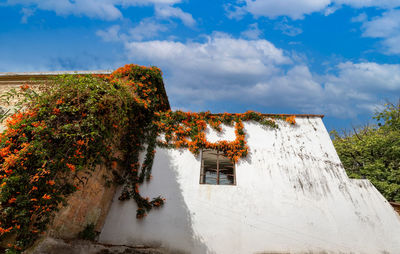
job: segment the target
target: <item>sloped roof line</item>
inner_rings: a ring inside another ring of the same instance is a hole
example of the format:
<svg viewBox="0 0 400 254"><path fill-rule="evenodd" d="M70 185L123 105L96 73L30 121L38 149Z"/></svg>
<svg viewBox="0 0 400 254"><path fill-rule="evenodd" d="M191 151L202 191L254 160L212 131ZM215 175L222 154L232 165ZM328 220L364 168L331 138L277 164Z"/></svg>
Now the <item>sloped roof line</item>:
<svg viewBox="0 0 400 254"><path fill-rule="evenodd" d="M266 117L270 116L271 117L276 116L291 117L289 116L304 117L315 117L324 118L325 115L321 114L283 114L275 113L277 114L271 113L261 113L262 116L266 116ZM222 113L212 113L212 115L218 116L224 114ZM236 113L231 113L234 114Z"/></svg>

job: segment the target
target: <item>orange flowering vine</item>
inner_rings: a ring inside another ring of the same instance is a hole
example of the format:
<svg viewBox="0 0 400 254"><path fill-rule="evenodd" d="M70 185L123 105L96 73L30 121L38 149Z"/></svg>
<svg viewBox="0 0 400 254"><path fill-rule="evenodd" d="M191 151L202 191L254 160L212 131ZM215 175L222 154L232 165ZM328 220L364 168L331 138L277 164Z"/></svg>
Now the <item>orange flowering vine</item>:
<svg viewBox="0 0 400 254"><path fill-rule="evenodd" d="M158 141L158 145L167 147L184 148L188 148L192 153L197 154L200 149L215 149L223 152L225 156L236 162L241 158L246 157L248 153L248 147L245 140L245 135L243 121L255 121L273 128L277 128L275 118L281 119L281 116L265 116L252 110L242 114L231 114L227 113L221 114L212 114L209 112L195 113L178 111L174 112L168 111L166 112L156 112L155 117L159 119L153 123L157 126L159 132L164 134L164 141ZM208 125L218 132L222 132L222 124L233 126L234 124L236 137L234 141L221 141L214 143L207 141L205 131Z"/></svg>

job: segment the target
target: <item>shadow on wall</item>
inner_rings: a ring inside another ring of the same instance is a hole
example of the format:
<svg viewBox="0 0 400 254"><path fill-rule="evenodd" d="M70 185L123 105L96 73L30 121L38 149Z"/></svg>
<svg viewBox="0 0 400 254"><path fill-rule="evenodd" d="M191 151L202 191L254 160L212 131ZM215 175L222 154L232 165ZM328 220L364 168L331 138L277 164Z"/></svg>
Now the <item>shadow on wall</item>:
<svg viewBox="0 0 400 254"><path fill-rule="evenodd" d="M140 191L143 196L156 197L160 195L166 198L166 202L164 206L159 209L154 209L149 212L148 216L141 220L135 219L137 206L134 201L119 201L118 198L122 188L118 189L100 236L99 241L108 244L133 245L143 244L147 246L159 247L163 247L174 252L203 253L209 253L208 249L196 235L192 227L191 215L182 195L182 191L177 177L177 170L171 162L172 158L169 154L168 150L158 148L154 161L152 174L153 178L150 182L140 185Z"/></svg>

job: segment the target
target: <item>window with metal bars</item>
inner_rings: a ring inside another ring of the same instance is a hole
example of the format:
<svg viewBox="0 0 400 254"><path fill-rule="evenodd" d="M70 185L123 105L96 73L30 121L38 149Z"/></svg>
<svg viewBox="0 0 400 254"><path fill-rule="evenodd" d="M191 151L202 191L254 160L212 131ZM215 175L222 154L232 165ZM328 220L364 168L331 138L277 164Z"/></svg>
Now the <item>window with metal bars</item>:
<svg viewBox="0 0 400 254"><path fill-rule="evenodd" d="M225 185L236 185L235 168L235 164L228 158L224 156L222 152L215 150L206 149L202 150L201 157L202 157L201 164L200 184Z"/></svg>

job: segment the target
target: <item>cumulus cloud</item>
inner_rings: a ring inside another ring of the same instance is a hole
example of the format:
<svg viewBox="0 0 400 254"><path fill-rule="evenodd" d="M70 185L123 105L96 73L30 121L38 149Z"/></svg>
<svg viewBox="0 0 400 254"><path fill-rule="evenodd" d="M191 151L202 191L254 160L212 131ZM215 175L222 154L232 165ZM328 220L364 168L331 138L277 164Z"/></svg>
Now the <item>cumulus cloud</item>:
<svg viewBox="0 0 400 254"><path fill-rule="evenodd" d="M304 15L310 14L316 12L323 12L326 16L337 10L340 6L345 5L355 8L376 7L386 9L394 8L400 6L400 2L397 0L324 0L288 0L284 1L266 0L244 0L244 5L230 6L228 13L228 17L238 17L234 14L240 13L242 17L244 12L248 12L256 16L263 16L271 18L275 18L281 16L286 16L295 19L300 19L304 18Z"/></svg>
<svg viewBox="0 0 400 254"><path fill-rule="evenodd" d="M342 87L342 91L354 89L356 91L361 91L373 94L386 91L387 92L396 91L400 90L400 65L396 64L379 64L372 62L357 63L349 62L343 62L336 66L339 74L336 76L328 76L327 80L328 84L334 84Z"/></svg>
<svg viewBox="0 0 400 254"><path fill-rule="evenodd" d="M376 7L380 8L387 9L398 7L400 6L400 2L396 0L333 0L336 4L347 5L356 8L372 7Z"/></svg>
<svg viewBox="0 0 400 254"><path fill-rule="evenodd" d="M168 63L173 68L179 66L179 69L196 69L200 71L210 73L207 75L215 75L217 76L229 74L234 75L250 74L257 75L264 75L273 72L275 64L285 64L290 63L290 59L284 55L283 50L277 48L271 43L265 40L253 40L235 39L225 34L217 33L207 38L205 43L191 42L185 43L169 41L158 41L136 42L127 43L126 47L130 54L146 59L150 58L160 63Z"/></svg>
<svg viewBox="0 0 400 254"><path fill-rule="evenodd" d="M327 106L331 109L333 114L344 116L354 116L357 112L368 111L372 112L376 105L382 103L379 98L396 99L392 97L400 93L400 65L396 64L379 64L372 62L357 63L349 62L339 63L335 68L337 75L326 75L324 78L324 88L326 96L330 96Z"/></svg>
<svg viewBox="0 0 400 254"><path fill-rule="evenodd" d="M385 12L380 16L376 17L371 20L367 20L366 18L360 22L364 22L362 26L363 32L363 36L367 37L378 38L383 39L382 43L386 52L390 54L400 54L400 10L395 9Z"/></svg>
<svg viewBox="0 0 400 254"><path fill-rule="evenodd" d="M175 107L183 107L194 110L205 109L210 105L236 103L243 103L253 107L262 106L267 107L294 108L305 113L321 113L341 117L353 117L360 113L369 112L382 101L378 98L388 98L400 92L400 65L392 64L381 64L370 62L357 63L351 62L343 62L330 69L330 73L323 75L317 75L310 70L306 63L278 48L268 41L260 39L250 40L236 38L220 33L215 33L202 42L182 42L159 40L136 42L138 41L125 42L128 57L135 61L150 64L155 64L164 70L168 93Z"/></svg>
<svg viewBox="0 0 400 254"><path fill-rule="evenodd" d="M123 16L120 10L121 7L125 8L131 6L143 6L154 5L157 16L161 18L179 18L186 26L192 26L196 23L191 14L185 12L181 9L172 5L182 2L179 0L95 0L73 0L75 1L66 0L7 0L6 5L22 5L27 11L26 7L34 7L38 9L56 12L57 15L71 15L84 16L106 20L116 20L122 18ZM33 13L24 13L23 21Z"/></svg>
<svg viewBox="0 0 400 254"><path fill-rule="evenodd" d="M70 15L87 16L93 18L98 18L108 20L114 20L122 17L120 10L116 7L116 3L111 1L101 0L97 1L85 0L77 0L72 2L68 0L59 0L55 1L49 0L8 0L7 3L9 5L14 5L19 4L25 6L33 6L39 9L57 12L58 15Z"/></svg>
<svg viewBox="0 0 400 254"><path fill-rule="evenodd" d="M289 0L285 1L263 0L246 0L245 9L249 12L256 16L266 16L271 18L275 18L279 16L288 16L294 19L299 19L303 18L305 14L309 14L313 12L320 11L325 8L330 4L331 0Z"/></svg>

